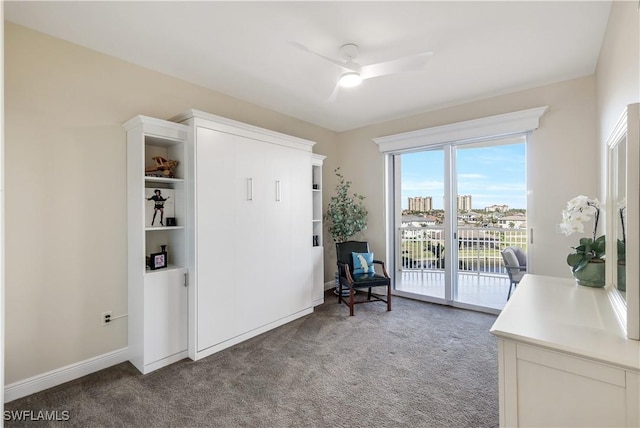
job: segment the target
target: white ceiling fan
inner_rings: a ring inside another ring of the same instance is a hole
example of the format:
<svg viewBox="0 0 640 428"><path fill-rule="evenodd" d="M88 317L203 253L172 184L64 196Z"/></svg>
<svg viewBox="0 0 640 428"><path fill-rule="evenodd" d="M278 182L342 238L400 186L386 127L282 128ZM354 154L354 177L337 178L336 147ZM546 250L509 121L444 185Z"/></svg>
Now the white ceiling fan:
<svg viewBox="0 0 640 428"><path fill-rule="evenodd" d="M296 43L292 44L303 50L317 56L338 66L344 70L341 74L334 90L330 98L331 101L334 100L340 87L346 88L358 86L364 80L398 73L421 70L426 64L428 59L434 52L424 52L383 62L366 65L360 65L354 61L358 54L358 46L354 44L350 43L343 45L340 50L342 60L331 58L311 50L302 44Z"/></svg>

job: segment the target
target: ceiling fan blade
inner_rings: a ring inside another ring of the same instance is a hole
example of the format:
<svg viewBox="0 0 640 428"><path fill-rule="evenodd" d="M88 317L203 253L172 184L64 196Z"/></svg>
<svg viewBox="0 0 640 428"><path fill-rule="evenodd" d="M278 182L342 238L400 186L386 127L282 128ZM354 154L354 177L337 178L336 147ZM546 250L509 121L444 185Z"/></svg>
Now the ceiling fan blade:
<svg viewBox="0 0 640 428"><path fill-rule="evenodd" d="M340 85L338 81L335 86L330 96L328 97L327 102L331 102L329 103L335 102L336 99L340 88Z"/></svg>
<svg viewBox="0 0 640 428"><path fill-rule="evenodd" d="M346 70L352 71L356 71L356 70L347 66L347 64L343 61L338 60L325 56L310 49L300 43L296 42L289 42L294 46L306 52L319 57Z"/></svg>
<svg viewBox="0 0 640 428"><path fill-rule="evenodd" d="M425 52L419 54L408 56L385 62L362 66L360 73L363 79L367 79L386 75L419 70L425 66L429 57L433 55L433 52Z"/></svg>

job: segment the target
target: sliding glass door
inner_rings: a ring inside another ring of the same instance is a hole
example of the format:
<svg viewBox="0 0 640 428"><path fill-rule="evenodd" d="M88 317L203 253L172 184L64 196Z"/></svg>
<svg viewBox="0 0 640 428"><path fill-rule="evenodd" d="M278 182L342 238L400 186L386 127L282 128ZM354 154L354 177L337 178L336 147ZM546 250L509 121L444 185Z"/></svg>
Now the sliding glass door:
<svg viewBox="0 0 640 428"><path fill-rule="evenodd" d="M470 143L450 143L426 150L396 155L400 172L397 176L401 211L397 229L397 265L396 289L400 294L415 295L430 301L461 306L500 310L506 302L509 282L502 260L501 250L508 245L518 245L526 249L526 206L525 135L516 138L500 139Z"/></svg>
<svg viewBox="0 0 640 428"><path fill-rule="evenodd" d="M455 301L476 306L500 309L506 304L508 280L500 251L508 246L515 245L526 250L527 238L526 195L526 146L523 138L520 139L498 140L473 144L459 145L455 147L455 163L457 218L457 244L458 264Z"/></svg>
<svg viewBox="0 0 640 428"><path fill-rule="evenodd" d="M442 301L446 301L445 268L445 174L445 153L443 148L400 155L402 167L401 171L402 191L401 197L402 215L401 226L399 230L399 269L402 273L400 284L395 285L397 289Z"/></svg>

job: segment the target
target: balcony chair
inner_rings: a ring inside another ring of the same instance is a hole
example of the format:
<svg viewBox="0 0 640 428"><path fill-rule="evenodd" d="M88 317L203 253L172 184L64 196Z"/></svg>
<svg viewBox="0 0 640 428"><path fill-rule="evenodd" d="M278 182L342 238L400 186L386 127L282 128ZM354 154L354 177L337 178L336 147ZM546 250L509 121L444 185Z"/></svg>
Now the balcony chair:
<svg viewBox="0 0 640 428"><path fill-rule="evenodd" d="M377 260L373 260L373 254L369 250L368 242L354 241L347 241L342 243L336 243L337 263L339 275L339 284L338 303L342 302L349 306L350 312L350 316L354 316L354 305L362 303L381 301L387 303L387 311L391 311L391 289L390 278L386 270L384 262ZM376 294L372 294L372 287L387 287L386 299ZM355 292L362 289L368 289L367 300L355 300ZM348 300L342 294L343 288L349 290ZM382 274L375 272L374 265L379 265Z"/></svg>
<svg viewBox="0 0 640 428"><path fill-rule="evenodd" d="M516 287L522 278L526 274L527 268L527 261L526 254L522 248L515 246L509 246L501 251L502 256L508 276L510 281L510 285L507 298L509 300L512 289Z"/></svg>

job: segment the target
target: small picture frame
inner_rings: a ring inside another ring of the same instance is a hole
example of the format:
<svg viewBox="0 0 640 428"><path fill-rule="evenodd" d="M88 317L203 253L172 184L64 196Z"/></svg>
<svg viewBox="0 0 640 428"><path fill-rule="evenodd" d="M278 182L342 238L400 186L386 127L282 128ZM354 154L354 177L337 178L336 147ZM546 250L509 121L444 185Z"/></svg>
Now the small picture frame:
<svg viewBox="0 0 640 428"><path fill-rule="evenodd" d="M149 256L149 269L154 270L167 267L167 253L165 252L160 252L158 253L151 253Z"/></svg>

